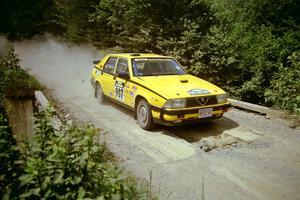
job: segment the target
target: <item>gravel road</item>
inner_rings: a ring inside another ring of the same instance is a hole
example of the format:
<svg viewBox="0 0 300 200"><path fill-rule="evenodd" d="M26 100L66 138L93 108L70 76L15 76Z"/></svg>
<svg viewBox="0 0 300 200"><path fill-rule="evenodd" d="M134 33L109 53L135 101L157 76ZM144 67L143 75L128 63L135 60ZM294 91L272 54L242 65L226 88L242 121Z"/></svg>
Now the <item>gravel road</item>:
<svg viewBox="0 0 300 200"><path fill-rule="evenodd" d="M140 178L151 180L151 190L162 199L182 200L221 199L227 200L238 199L267 199L274 200L279 199L300 200L300 129L292 129L283 121L267 119L263 116L234 109L225 114L223 118L210 122L194 125L178 127L165 127L161 126L150 132L140 129L133 117L133 113L111 103L104 105L99 105L93 95L93 89L89 81L92 67L92 60L98 58L102 54L90 46L71 46L53 39L48 39L36 40L15 43L16 52L20 55L24 67L34 75L53 92L54 97L62 103L61 107L69 112L71 116L83 122L90 122L103 129L105 133L103 137L111 150L120 160L120 164L128 171Z"/></svg>

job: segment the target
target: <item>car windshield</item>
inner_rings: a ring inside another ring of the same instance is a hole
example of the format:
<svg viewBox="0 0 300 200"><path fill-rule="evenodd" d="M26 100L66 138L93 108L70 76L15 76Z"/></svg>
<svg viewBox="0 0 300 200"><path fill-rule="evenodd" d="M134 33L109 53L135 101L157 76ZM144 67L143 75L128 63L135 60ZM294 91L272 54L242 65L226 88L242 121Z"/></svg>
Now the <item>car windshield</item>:
<svg viewBox="0 0 300 200"><path fill-rule="evenodd" d="M177 63L175 59L169 58L134 58L136 59L132 59L133 72L134 76L149 76L168 75L184 75L185 73L181 66Z"/></svg>

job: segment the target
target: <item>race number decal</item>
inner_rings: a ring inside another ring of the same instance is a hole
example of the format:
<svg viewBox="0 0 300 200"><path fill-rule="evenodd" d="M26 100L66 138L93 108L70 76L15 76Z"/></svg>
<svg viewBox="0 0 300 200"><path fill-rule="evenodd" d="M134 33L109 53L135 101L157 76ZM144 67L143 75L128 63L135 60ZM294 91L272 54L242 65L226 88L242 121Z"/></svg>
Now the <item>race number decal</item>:
<svg viewBox="0 0 300 200"><path fill-rule="evenodd" d="M115 84L115 91L116 99L120 101L123 101L124 99L124 83L122 82L116 81Z"/></svg>

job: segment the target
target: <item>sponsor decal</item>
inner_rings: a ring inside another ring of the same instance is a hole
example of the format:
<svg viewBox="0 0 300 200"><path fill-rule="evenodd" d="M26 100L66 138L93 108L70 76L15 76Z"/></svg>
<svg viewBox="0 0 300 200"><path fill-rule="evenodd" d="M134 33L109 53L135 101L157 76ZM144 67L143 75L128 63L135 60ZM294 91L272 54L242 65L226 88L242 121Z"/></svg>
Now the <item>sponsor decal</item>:
<svg viewBox="0 0 300 200"><path fill-rule="evenodd" d="M206 94L210 94L210 92L208 90L204 89L192 89L187 92L191 95L193 95Z"/></svg>
<svg viewBox="0 0 300 200"><path fill-rule="evenodd" d="M132 86L132 90L135 91L137 91L137 87L136 86Z"/></svg>
<svg viewBox="0 0 300 200"><path fill-rule="evenodd" d="M136 94L132 91L129 92L129 93L131 97L134 97L135 95Z"/></svg>

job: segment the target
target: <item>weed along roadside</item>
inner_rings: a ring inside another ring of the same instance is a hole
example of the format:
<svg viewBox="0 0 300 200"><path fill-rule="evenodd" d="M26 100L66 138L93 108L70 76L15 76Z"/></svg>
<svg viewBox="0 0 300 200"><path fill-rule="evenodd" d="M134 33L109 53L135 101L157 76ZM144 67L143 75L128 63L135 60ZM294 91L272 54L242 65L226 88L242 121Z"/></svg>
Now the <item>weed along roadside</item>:
<svg viewBox="0 0 300 200"><path fill-rule="evenodd" d="M140 192L137 188L136 183L125 176L105 158L108 153L107 148L102 144L95 143L93 139L97 136L98 131L90 126L83 128L71 127L63 125L60 132L55 133L51 123L52 113L48 111L36 114L36 134L30 142L27 143L26 156L20 155L18 159L21 164L16 163L3 170L5 173L1 174L5 179L18 184L12 185L8 184L4 186L1 192L3 199L32 199L37 198L54 199L76 199L89 198L94 199L98 198L109 199L120 199L124 198L131 199L150 199L148 192ZM11 168L21 168L18 176L10 178L9 171L16 171ZM1 161L5 154L10 154L7 150L1 148ZM3 140L4 134L1 130L1 140Z"/></svg>
<svg viewBox="0 0 300 200"><path fill-rule="evenodd" d="M145 186L138 186L136 181L126 175L109 160L110 154L105 144L100 144L94 141L102 132L90 125L81 128L65 124L53 127L53 119L57 119L53 114L53 109L49 106L40 109L36 109L33 104L34 96L33 88L38 88L38 83L18 66L18 59L11 49L9 54L1 58L0 72L2 77L1 82L0 127L0 199L137 199L153 199ZM18 90L14 90L12 83L16 83L19 80ZM22 145L17 145L21 137L22 139ZM6 92L8 91L21 91L23 92ZM25 93L23 91L31 91Z"/></svg>
<svg viewBox="0 0 300 200"><path fill-rule="evenodd" d="M19 60L15 54L14 49L8 47L6 54L2 55L0 63L0 67L1 81L0 91L1 105L6 112L8 119L9 125L19 147L21 151L25 151L25 143L30 139L31 139L34 133L34 119L33 115L34 93L34 89L40 89L41 87L37 80L27 74L19 65Z"/></svg>

